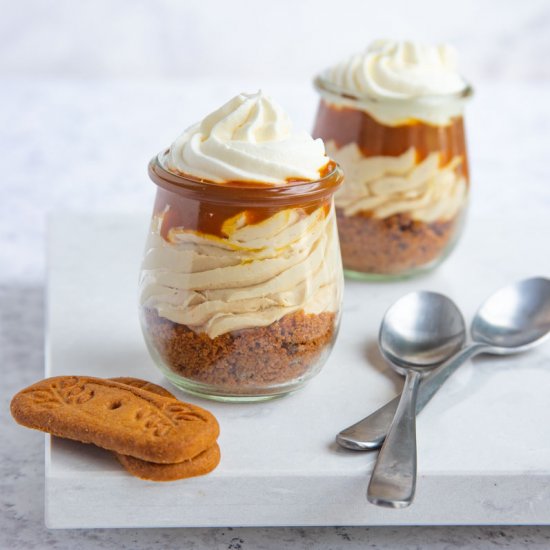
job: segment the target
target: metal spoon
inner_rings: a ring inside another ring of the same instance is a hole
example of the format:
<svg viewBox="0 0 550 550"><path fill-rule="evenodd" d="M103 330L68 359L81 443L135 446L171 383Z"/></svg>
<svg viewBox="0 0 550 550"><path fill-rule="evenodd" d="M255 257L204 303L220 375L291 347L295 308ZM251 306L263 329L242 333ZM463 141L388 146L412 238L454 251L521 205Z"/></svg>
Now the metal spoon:
<svg viewBox="0 0 550 550"><path fill-rule="evenodd" d="M420 412L441 386L461 364L477 354L484 353L503 355L525 351L541 343L550 333L550 279L537 277L523 280L501 289L487 299L478 311L472 323L471 332L473 342L432 372L423 380L419 390L416 412ZM381 447L397 408L400 399L398 396L369 416L340 432L336 439L341 446L355 450L373 450Z"/></svg>
<svg viewBox="0 0 550 550"><path fill-rule="evenodd" d="M406 374L405 383L396 413L375 465L367 493L368 500L375 504L392 507L405 507L413 501L416 482L416 398L420 380L426 371L440 364L442 359L459 350L462 346L465 338L466 328L461 312L449 298L437 293L422 291L409 294L397 301L385 314L379 333L379 343L382 354L398 372Z"/></svg>

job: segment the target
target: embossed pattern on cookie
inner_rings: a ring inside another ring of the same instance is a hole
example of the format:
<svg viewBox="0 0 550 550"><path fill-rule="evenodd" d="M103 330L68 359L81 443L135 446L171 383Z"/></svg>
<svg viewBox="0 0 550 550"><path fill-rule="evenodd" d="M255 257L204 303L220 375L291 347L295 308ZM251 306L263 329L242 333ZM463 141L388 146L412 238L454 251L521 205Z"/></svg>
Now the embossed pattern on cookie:
<svg viewBox="0 0 550 550"><path fill-rule="evenodd" d="M66 376L45 379L17 393L11 403L11 412L17 422L25 426L47 432L62 437L96 445L107 449L155 463L178 463L192 458L213 445L219 433L219 426L213 415L202 408L115 381L89 377Z"/></svg>
<svg viewBox="0 0 550 550"><path fill-rule="evenodd" d="M160 482L169 481L174 481L206 474L212 471L219 463L221 456L219 446L215 444L192 459L180 463L170 464L160 464L146 461L133 457L114 452L115 456L121 465L132 475L141 479ZM174 395L163 387L148 381L131 377L116 377L111 380L155 393L162 396L177 399Z"/></svg>
<svg viewBox="0 0 550 550"><path fill-rule="evenodd" d="M166 397L177 399L177 397L168 390L161 386L145 380L137 378L131 377L113 377L108 380L124 384L160 395Z"/></svg>

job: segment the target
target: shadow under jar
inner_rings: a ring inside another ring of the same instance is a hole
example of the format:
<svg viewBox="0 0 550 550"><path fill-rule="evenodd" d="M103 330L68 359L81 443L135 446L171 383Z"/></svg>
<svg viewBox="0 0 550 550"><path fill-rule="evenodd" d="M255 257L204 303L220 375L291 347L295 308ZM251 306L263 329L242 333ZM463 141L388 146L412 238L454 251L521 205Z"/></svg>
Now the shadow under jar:
<svg viewBox="0 0 550 550"><path fill-rule="evenodd" d="M473 92L469 85L461 93L437 96L424 96L412 99L373 99L353 97L318 76L314 84L321 97L313 137L324 139L327 152L344 169L344 184L335 196L341 249L345 273L353 278L366 279L386 279L406 277L429 270L439 264L451 251L459 236L464 220L469 195L469 177L463 119L464 104Z"/></svg>
<svg viewBox="0 0 550 550"><path fill-rule="evenodd" d="M141 323L148 348L156 363L171 382L185 391L220 400L251 401L278 396L297 389L318 372L327 358L337 334L343 286L343 275L337 234L333 195L343 179L342 170L334 163L329 163L326 175L317 181L295 182L277 186L235 182L216 184L169 172L163 167L162 154L149 164L149 174L158 187L140 278L140 309Z"/></svg>

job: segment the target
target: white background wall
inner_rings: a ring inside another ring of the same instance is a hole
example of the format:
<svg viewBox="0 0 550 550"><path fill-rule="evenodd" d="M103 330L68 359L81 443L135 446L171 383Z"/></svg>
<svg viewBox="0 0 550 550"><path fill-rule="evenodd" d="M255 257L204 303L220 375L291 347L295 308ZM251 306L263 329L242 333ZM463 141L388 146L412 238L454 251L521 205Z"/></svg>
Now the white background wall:
<svg viewBox="0 0 550 550"><path fill-rule="evenodd" d="M25 76L175 78L216 75L253 77L261 85L263 79L286 78L307 82L313 73L353 51L362 49L370 40L379 37L408 37L431 41L451 41L461 51L464 71L474 82L483 78L550 79L550 2L543 0L270 0L0 0L0 74Z"/></svg>
<svg viewBox="0 0 550 550"><path fill-rule="evenodd" d="M310 83L313 74L380 37L415 38L430 42L449 41L460 50L463 74L472 82L477 93L466 114L473 181L472 216L500 215L511 204L523 204L522 185L530 184L537 195L530 208L549 208L548 180L550 60L550 0L109 0L0 0L0 263L0 280L43 281L45 260L46 216L69 210L149 211L155 190L145 174L148 160L183 130L238 92L265 89L289 112L297 127L311 129L318 99Z"/></svg>

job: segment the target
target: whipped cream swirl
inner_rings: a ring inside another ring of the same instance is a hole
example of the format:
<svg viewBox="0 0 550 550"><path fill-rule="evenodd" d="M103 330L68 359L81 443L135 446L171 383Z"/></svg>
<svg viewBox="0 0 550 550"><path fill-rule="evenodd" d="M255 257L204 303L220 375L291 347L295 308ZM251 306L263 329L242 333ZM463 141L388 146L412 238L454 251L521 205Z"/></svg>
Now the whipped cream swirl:
<svg viewBox="0 0 550 550"><path fill-rule="evenodd" d="M449 45L430 46L408 41L379 40L373 43L363 52L355 55L327 70L316 80L316 85L323 98L332 105L364 110L382 124L393 126L408 124L417 121L433 125L448 125L454 117L462 116L465 101L471 93L471 89L457 71L457 52Z"/></svg>
<svg viewBox="0 0 550 550"><path fill-rule="evenodd" d="M372 43L365 52L354 55L328 70L324 76L329 82L358 97L365 96L375 99L386 99L390 98L405 99L429 95L442 95L458 93L467 86L457 70L457 54L454 48L446 44L433 46L407 41L378 40Z"/></svg>
<svg viewBox="0 0 550 550"><path fill-rule="evenodd" d="M225 183L234 181L253 182L270 185L282 185L291 180L316 180L329 161L325 153L323 142L319 139L314 140L307 132L293 132L290 119L286 112L270 98L260 91L254 94L240 94L206 117L203 121L192 126L174 141L164 159L165 168L174 174L185 174L214 183Z"/></svg>

